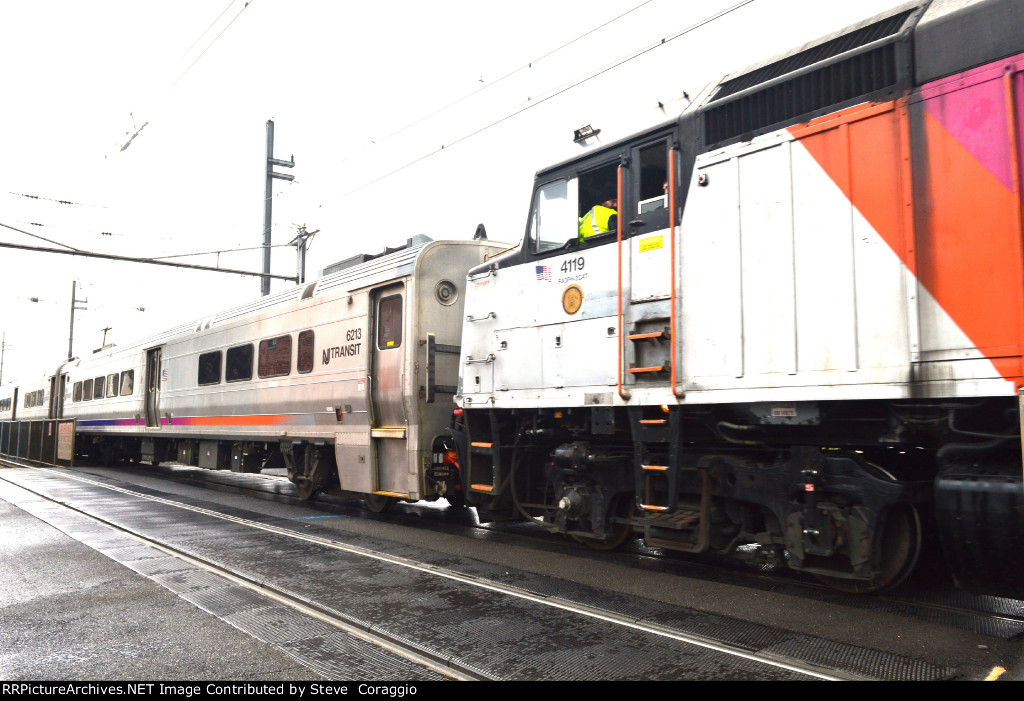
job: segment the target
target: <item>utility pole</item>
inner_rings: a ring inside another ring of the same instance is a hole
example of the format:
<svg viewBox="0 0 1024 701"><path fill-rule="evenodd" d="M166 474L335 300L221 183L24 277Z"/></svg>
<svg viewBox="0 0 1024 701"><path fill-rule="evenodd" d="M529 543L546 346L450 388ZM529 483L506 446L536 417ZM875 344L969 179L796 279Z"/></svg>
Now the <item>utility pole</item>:
<svg viewBox="0 0 1024 701"><path fill-rule="evenodd" d="M307 232L305 224L299 226L296 236L289 244L296 246L297 252L297 280L300 285L305 282L305 268L306 254L308 243L319 230Z"/></svg>
<svg viewBox="0 0 1024 701"><path fill-rule="evenodd" d="M73 338L74 314L76 310L85 310L88 308L84 306L79 307L76 303L80 302L87 303L88 299L82 299L80 300L76 298L76 289L77 281L73 281L70 319L69 338L68 361L72 360L73 356L72 350Z"/></svg>
<svg viewBox="0 0 1024 701"><path fill-rule="evenodd" d="M272 180L276 178L288 181L293 181L295 176L273 172L273 165L291 168L295 166L293 154L290 161L277 160L273 157L274 139L274 120L268 120L266 125L267 131L265 200L263 242L263 272L265 276L270 274L272 198ZM267 296L270 291L270 277L262 277L261 282L261 296Z"/></svg>

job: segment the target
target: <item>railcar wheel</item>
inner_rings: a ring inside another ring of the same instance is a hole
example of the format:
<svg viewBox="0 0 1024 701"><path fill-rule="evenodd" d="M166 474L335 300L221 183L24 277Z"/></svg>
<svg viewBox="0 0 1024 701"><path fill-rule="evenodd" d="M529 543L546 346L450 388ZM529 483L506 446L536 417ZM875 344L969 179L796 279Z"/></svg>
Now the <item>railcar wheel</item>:
<svg viewBox="0 0 1024 701"><path fill-rule="evenodd" d="M631 523L612 523L604 539L589 538L579 538L588 548L598 551L610 551L620 548L633 537L633 528ZM635 500L631 494L619 494L608 513L621 518L632 518L635 511Z"/></svg>
<svg viewBox="0 0 1024 701"><path fill-rule="evenodd" d="M363 499L365 504L370 511L374 513L384 513L391 509L398 500L396 498L383 495L371 494L364 494Z"/></svg>
<svg viewBox="0 0 1024 701"><path fill-rule="evenodd" d="M894 587L906 580L916 565L922 546L922 535L920 518L916 508L912 504L893 506L888 512L876 545L879 553L881 567L879 575L871 581L844 579L819 575L815 575L818 579L832 588L845 592L859 594L872 593Z"/></svg>
<svg viewBox="0 0 1024 701"><path fill-rule="evenodd" d="M305 477L298 477L293 480L297 497L301 500L304 501L310 500L316 491L316 486L313 481Z"/></svg>

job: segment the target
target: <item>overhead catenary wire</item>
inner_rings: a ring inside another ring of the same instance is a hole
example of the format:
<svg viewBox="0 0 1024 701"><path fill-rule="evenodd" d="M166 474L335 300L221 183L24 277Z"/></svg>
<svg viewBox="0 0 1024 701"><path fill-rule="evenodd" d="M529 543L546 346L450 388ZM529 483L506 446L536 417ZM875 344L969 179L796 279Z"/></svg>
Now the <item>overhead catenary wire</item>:
<svg viewBox="0 0 1024 701"><path fill-rule="evenodd" d="M664 45L744 7L756 0L743 0L736 4L689 26L650 45L631 53L582 78L571 81L555 89L545 96L535 100L530 100L527 104L496 120L437 148L386 173L364 183L340 195L336 199L341 200L359 192L400 172L440 153L445 149L458 144L497 126L566 92L623 65Z"/></svg>
<svg viewBox="0 0 1024 701"><path fill-rule="evenodd" d="M106 209L107 207L103 205L95 205L63 199L59 199L33 194L10 191L7 194L40 201L47 201L65 205L70 205Z"/></svg>
<svg viewBox="0 0 1024 701"><path fill-rule="evenodd" d="M173 258L218 254L240 252L255 250L264 250L266 247L262 246L255 246L239 248L179 254L156 256L150 257L150 260L161 260ZM292 244L272 244L270 248L292 247Z"/></svg>
<svg viewBox="0 0 1024 701"><path fill-rule="evenodd" d="M235 22L238 18L255 0L246 0L244 4L240 10L189 65L184 70L167 89L164 94L173 89L185 76L191 69ZM204 36L209 30L209 28L203 32Z"/></svg>
<svg viewBox="0 0 1024 701"><path fill-rule="evenodd" d="M196 64L213 46L255 0L245 0L243 6L199 54L177 77L161 94L159 99L163 99L170 92L174 89ZM200 35L198 39L184 52L182 59L187 55L223 16L236 0L232 0L217 17ZM124 152L141 132L151 122L147 121L141 126L134 130L127 142L120 146L120 151Z"/></svg>
<svg viewBox="0 0 1024 701"><path fill-rule="evenodd" d="M2 223L0 223L0 227L6 228L55 245L61 246L70 250L71 251L79 251L79 249L63 243L49 239L27 231Z"/></svg>
<svg viewBox="0 0 1024 701"><path fill-rule="evenodd" d="M418 118L383 137L373 139L374 145L379 145L417 125L495 86L525 70L530 69L535 64L555 54L611 24L618 21L646 5L650 4L654 0L647 0L622 13L581 34L536 58L477 89L468 93L445 105L429 113ZM340 162L344 162L354 157L350 155L342 158Z"/></svg>
<svg viewBox="0 0 1024 701"><path fill-rule="evenodd" d="M237 0L230 0L224 8L210 24L196 39L186 50L178 60L184 60L189 53L213 27L218 22Z"/></svg>
<svg viewBox="0 0 1024 701"><path fill-rule="evenodd" d="M0 248L8 248L43 253L53 253L102 259L165 266L260 277L297 282L297 277L234 269L183 263L147 257L135 257L80 250L76 249L66 250L24 245L0 241ZM7 226L1 222L0 226Z"/></svg>

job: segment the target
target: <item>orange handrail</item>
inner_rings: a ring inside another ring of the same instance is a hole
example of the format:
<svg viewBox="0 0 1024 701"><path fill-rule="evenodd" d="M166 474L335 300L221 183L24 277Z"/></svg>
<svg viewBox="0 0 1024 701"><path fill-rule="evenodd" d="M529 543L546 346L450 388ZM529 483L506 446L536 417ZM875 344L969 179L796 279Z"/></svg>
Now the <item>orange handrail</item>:
<svg viewBox="0 0 1024 701"><path fill-rule="evenodd" d="M624 391L622 383L623 375L623 342L624 337L623 328L622 297L622 233L624 225L624 220L621 214L623 207L623 177L624 167L621 161L617 171L617 187L618 207L620 214L617 229L618 261L617 300L617 309L618 321L617 325L618 335L618 347L617 388L619 396L623 399L628 401L629 397L628 391Z"/></svg>
<svg viewBox="0 0 1024 701"><path fill-rule="evenodd" d="M670 359L670 379L673 395L680 398L682 394L677 387L677 370L676 349L682 345L677 345L676 320L677 313L676 306L676 207L675 203L676 179L675 167L677 147L673 144L669 153L669 197L670 219L670 242L671 250L670 257L671 265L670 278L671 282L670 301L670 341L669 345Z"/></svg>

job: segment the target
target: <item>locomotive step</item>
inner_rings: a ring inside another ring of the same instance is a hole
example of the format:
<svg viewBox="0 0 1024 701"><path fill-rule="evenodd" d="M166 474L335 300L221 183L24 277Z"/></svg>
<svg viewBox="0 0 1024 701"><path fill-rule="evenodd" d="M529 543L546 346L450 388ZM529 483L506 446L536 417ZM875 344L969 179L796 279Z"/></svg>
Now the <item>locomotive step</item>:
<svg viewBox="0 0 1024 701"><path fill-rule="evenodd" d="M633 368L629 368L628 372L632 374L647 373L659 373L664 371L664 366L653 366L651 367Z"/></svg>
<svg viewBox="0 0 1024 701"><path fill-rule="evenodd" d="M659 511L667 507L656 507L649 505L640 505L646 512L634 521L645 527L652 527L678 530L689 529L700 522L700 510L696 508L679 507L672 513ZM652 508L656 511L647 511Z"/></svg>
<svg viewBox="0 0 1024 701"><path fill-rule="evenodd" d="M634 342L641 341L651 341L663 339L668 340L670 336L669 334L663 331L654 332L631 334L627 336L627 339Z"/></svg>

